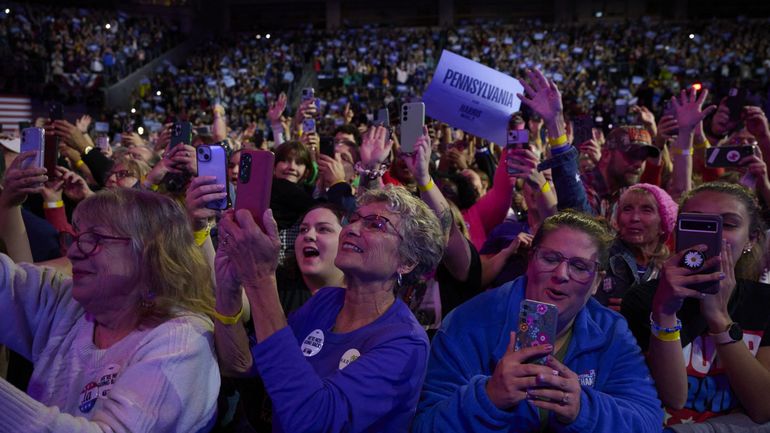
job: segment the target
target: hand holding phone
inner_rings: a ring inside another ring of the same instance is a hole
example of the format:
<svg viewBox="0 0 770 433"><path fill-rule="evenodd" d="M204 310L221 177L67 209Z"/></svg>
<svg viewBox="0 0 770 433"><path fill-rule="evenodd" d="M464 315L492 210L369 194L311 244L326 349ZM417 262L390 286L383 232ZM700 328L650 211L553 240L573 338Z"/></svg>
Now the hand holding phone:
<svg viewBox="0 0 770 433"><path fill-rule="evenodd" d="M417 140L423 133L423 128L425 121L425 105L421 102L416 103L407 103L402 105L401 113L400 138L401 152L406 153L414 152L414 146Z"/></svg>
<svg viewBox="0 0 770 433"><path fill-rule="evenodd" d="M516 343L515 347L517 351L527 347L547 345L555 345L558 320L558 308L552 304L526 299L521 302L519 313L518 327L516 331ZM529 360L530 362L542 365L546 362L547 355Z"/></svg>
<svg viewBox="0 0 770 433"><path fill-rule="evenodd" d="M227 173L227 158L225 148L221 142L216 144L199 146L196 150L197 170L197 176L212 176L216 178L215 183L225 185L225 193L228 195L220 200L212 201L206 204L207 208L215 210L224 210L228 208L230 202Z"/></svg>
<svg viewBox="0 0 770 433"><path fill-rule="evenodd" d="M722 216L715 214L681 213L677 220L675 232L676 238L676 253L685 252L679 265L697 274L709 274L718 271L718 266L710 266L706 264L711 258L721 255L722 239ZM691 285L687 287L701 292L713 294L719 292L719 280ZM704 251L694 248L699 245L706 245L707 249Z"/></svg>
<svg viewBox="0 0 770 433"><path fill-rule="evenodd" d="M712 147L705 149L705 166L715 168L722 167L735 167L739 166L739 162L744 158L756 154L756 147L752 145L750 146L728 146Z"/></svg>
<svg viewBox="0 0 770 433"><path fill-rule="evenodd" d="M26 160L22 163L22 169L33 168L44 168L45 142L45 131L43 128L29 127L22 130L21 136L20 151L22 153L32 151L36 151L37 153L35 158Z"/></svg>

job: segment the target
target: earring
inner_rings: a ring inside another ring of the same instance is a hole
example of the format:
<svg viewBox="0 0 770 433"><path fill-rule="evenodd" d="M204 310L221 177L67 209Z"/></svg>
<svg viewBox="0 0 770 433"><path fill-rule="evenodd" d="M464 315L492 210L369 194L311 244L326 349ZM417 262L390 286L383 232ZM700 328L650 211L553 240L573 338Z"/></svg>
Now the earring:
<svg viewBox="0 0 770 433"><path fill-rule="evenodd" d="M398 286L402 286L403 278L401 273L398 273L397 276L397 284Z"/></svg>

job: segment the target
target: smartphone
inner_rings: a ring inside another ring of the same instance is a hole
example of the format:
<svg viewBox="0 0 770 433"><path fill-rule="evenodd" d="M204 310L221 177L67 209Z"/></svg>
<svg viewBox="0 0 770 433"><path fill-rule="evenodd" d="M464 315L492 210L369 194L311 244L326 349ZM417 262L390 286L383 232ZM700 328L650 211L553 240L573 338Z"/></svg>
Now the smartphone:
<svg viewBox="0 0 770 433"><path fill-rule="evenodd" d="M109 124L106 122L95 122L94 127L94 131L97 133L105 133L105 134L109 132Z"/></svg>
<svg viewBox="0 0 770 433"><path fill-rule="evenodd" d="M171 135L168 147L169 151L180 143L184 143L190 145L192 144L192 123L185 121L175 122L171 127Z"/></svg>
<svg viewBox="0 0 770 433"><path fill-rule="evenodd" d="M536 301L527 299L524 299L520 305L518 326L516 333L515 351L528 347L538 346L548 344L554 345L556 341L556 335L558 315L558 309L556 305ZM528 360L529 363L534 363L544 365L548 355Z"/></svg>
<svg viewBox="0 0 770 433"><path fill-rule="evenodd" d="M44 134L44 147L43 156L44 166L46 169L49 176L54 176L56 168L58 164L59 153L58 152L58 145L59 141L57 136L52 134Z"/></svg>
<svg viewBox="0 0 770 433"><path fill-rule="evenodd" d="M227 161L226 150L222 143L207 145L201 145L196 149L197 169L197 176L212 176L216 177L216 183L226 185L228 185L227 170ZM222 199L207 203L206 207L210 209L219 210L223 210L227 209L230 202L229 189L225 188L228 196Z"/></svg>
<svg viewBox="0 0 770 433"><path fill-rule="evenodd" d="M28 127L21 131L20 148L20 152L36 151L37 155L34 159L25 161L21 168L25 169L34 167L37 168L42 168L44 165L45 130L42 128Z"/></svg>
<svg viewBox="0 0 770 433"><path fill-rule="evenodd" d="M235 210L246 209L250 211L256 223L264 230L262 221L264 212L269 208L271 195L272 180L274 168L274 154L269 151L245 149L241 154L241 159L239 167L239 174L236 186L236 193Z"/></svg>
<svg viewBox="0 0 770 433"><path fill-rule="evenodd" d="M334 158L335 154L335 147L334 142L332 137L320 137L320 153L327 156Z"/></svg>
<svg viewBox="0 0 770 433"><path fill-rule="evenodd" d="M720 255L722 242L722 216L716 214L682 213L678 217L675 231L677 252L686 251L679 266L693 270L697 270L699 274L706 274L718 271L718 266L704 267L705 262L711 258ZM696 284L687 287L706 293L717 293L719 289L719 280ZM706 251L701 252L692 249L693 246L703 244L708 247Z"/></svg>
<svg viewBox="0 0 770 433"><path fill-rule="evenodd" d="M712 147L705 149L705 165L708 167L736 167L741 159L748 156L754 155L756 152L755 146L752 145L748 146L730 146Z"/></svg>
<svg viewBox="0 0 770 433"><path fill-rule="evenodd" d="M507 148L518 148L529 149L529 131L525 129L509 129L507 135Z"/></svg>
<svg viewBox="0 0 770 433"><path fill-rule="evenodd" d="M382 108L377 111L373 124L388 127L390 126L390 117L389 113L388 108Z"/></svg>
<svg viewBox="0 0 770 433"><path fill-rule="evenodd" d="M401 108L400 137L401 152L409 153L414 151L414 146L417 140L423 133L423 128L425 120L425 105L421 102L416 103L404 103Z"/></svg>
<svg viewBox="0 0 770 433"><path fill-rule="evenodd" d="M51 121L60 120L64 119L63 118L63 105L57 102L53 102L49 107L49 117Z"/></svg>
<svg viewBox="0 0 770 433"><path fill-rule="evenodd" d="M27 121L20 121L22 122L18 122L18 130L21 131L32 126L31 122ZM0 124L0 133L2 130L2 124Z"/></svg>
<svg viewBox="0 0 770 433"><path fill-rule="evenodd" d="M310 87L306 87L308 88L303 88L301 92L301 100L304 101L310 100L314 98L314 88Z"/></svg>
<svg viewBox="0 0 770 433"><path fill-rule="evenodd" d="M307 118L303 120L302 126L302 130L304 134L315 133L316 131L316 124L315 119L311 118Z"/></svg>
<svg viewBox="0 0 770 433"><path fill-rule="evenodd" d="M594 118L589 115L580 115L573 118L573 142L575 145L579 145L593 138Z"/></svg>
<svg viewBox="0 0 770 433"><path fill-rule="evenodd" d="M744 106L746 102L747 93L747 89L735 88L731 88L728 93L728 97L726 101L726 104L729 110L729 120L732 122L736 122L740 121L741 117L741 113Z"/></svg>

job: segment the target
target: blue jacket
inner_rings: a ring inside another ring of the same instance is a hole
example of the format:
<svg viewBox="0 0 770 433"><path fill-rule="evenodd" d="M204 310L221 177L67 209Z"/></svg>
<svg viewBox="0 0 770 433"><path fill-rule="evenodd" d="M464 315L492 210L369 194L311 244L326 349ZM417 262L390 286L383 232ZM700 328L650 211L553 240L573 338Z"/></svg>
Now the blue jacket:
<svg viewBox="0 0 770 433"><path fill-rule="evenodd" d="M552 171L552 179L557 197L557 210L572 209L591 215L595 214L594 210L590 205L583 182L579 173L578 161L579 159L579 153L575 147L569 145L568 149L557 154L542 162L538 166L538 170L543 171L550 168Z"/></svg>
<svg viewBox="0 0 770 433"><path fill-rule="evenodd" d="M538 409L526 400L508 411L498 409L489 399L485 387L498 362L506 351L511 331L516 329L520 302L525 297L526 277L520 278L476 297L451 312L432 341L428 370L412 432L539 432L541 428ZM590 298L587 304L576 317L564 364L579 375L582 387L580 413L572 424L562 424L551 414L548 420L549 432L661 432L664 415L652 380L639 348L624 318Z"/></svg>

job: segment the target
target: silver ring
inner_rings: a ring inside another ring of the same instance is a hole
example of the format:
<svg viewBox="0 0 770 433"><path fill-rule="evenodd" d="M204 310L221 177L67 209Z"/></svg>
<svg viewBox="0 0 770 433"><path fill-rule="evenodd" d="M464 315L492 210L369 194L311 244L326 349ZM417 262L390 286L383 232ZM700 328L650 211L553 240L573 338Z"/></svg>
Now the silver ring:
<svg viewBox="0 0 770 433"><path fill-rule="evenodd" d="M561 404L568 404L569 400L569 397L567 393L563 391L563 396L561 400Z"/></svg>

